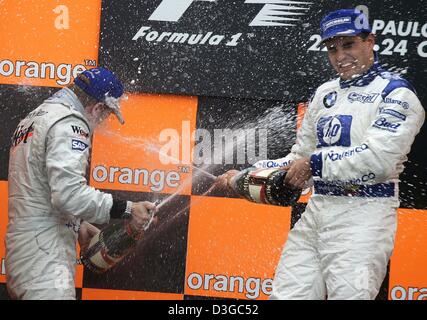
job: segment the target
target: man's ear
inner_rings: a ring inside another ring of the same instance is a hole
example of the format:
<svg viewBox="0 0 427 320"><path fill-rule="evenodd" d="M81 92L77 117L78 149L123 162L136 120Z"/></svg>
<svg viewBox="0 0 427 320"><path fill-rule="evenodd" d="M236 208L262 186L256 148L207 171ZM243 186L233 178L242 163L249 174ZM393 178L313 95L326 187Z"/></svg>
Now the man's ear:
<svg viewBox="0 0 427 320"><path fill-rule="evenodd" d="M94 107L94 111L101 112L102 112L103 108L104 108L104 104L101 102L97 102L99 103L94 104L93 109Z"/></svg>
<svg viewBox="0 0 427 320"><path fill-rule="evenodd" d="M98 102L88 107L90 109L88 110L93 116L97 117L101 115L104 109L104 105L102 102Z"/></svg>
<svg viewBox="0 0 427 320"><path fill-rule="evenodd" d="M373 34L369 34L365 41L367 41L370 45L372 47L372 51L375 44L376 36Z"/></svg>

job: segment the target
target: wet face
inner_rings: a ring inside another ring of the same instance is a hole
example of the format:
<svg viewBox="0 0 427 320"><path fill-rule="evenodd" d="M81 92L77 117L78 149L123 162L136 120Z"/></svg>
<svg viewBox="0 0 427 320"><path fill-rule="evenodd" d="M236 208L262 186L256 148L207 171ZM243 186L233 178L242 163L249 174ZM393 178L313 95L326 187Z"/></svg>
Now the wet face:
<svg viewBox="0 0 427 320"><path fill-rule="evenodd" d="M108 108L104 103L97 103L92 105L85 108L86 116L88 119L92 127L94 128L100 124L106 119L109 117L112 112L112 109Z"/></svg>
<svg viewBox="0 0 427 320"><path fill-rule="evenodd" d="M333 67L338 73L343 80L349 80L362 74L372 66L374 61L373 49L375 42L375 38L373 35L369 35L365 40L358 36L335 37L325 41L325 45L327 49L330 62Z"/></svg>

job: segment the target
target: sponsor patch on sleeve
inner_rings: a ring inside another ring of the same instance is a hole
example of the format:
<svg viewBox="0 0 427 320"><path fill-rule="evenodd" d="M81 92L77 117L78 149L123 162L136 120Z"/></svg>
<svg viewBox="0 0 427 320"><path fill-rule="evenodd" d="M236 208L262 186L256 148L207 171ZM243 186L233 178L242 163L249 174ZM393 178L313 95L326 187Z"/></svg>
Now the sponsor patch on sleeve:
<svg viewBox="0 0 427 320"><path fill-rule="evenodd" d="M88 133L83 129L79 126L77 125L71 125L71 126L73 133L74 134L79 136L82 137L87 138L85 139L89 138L89 133Z"/></svg>
<svg viewBox="0 0 427 320"><path fill-rule="evenodd" d="M406 115L403 114L395 110L391 109L380 109L380 114L387 114L397 118L403 121L406 121Z"/></svg>
<svg viewBox="0 0 427 320"><path fill-rule="evenodd" d="M401 124L399 123L390 122L389 119L388 119L384 117L380 117L374 122L373 127L383 130L389 131L392 132L396 132L398 131Z"/></svg>
<svg viewBox="0 0 427 320"><path fill-rule="evenodd" d="M84 142L81 141L76 139L72 139L72 150L84 151L85 149L89 147L89 145Z"/></svg>

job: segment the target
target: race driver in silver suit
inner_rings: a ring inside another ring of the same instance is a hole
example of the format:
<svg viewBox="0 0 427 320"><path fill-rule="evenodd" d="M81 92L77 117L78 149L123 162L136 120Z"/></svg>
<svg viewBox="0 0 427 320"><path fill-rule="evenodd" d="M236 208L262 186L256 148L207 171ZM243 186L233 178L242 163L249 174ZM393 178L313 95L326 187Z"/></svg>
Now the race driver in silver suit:
<svg viewBox="0 0 427 320"><path fill-rule="evenodd" d="M374 52L375 37L372 33L365 15L353 9L344 9L329 13L321 22L321 33L323 42L327 49L330 63L341 77L325 83L318 88L310 102L297 136L297 141L284 159L260 161L254 165L259 168L284 167L287 171L285 183L299 190L314 182L314 191L301 218L290 232L275 273L270 299L369 299L375 299L385 276L388 262L393 250L397 223L398 193L398 180L414 139L424 122L425 112L411 84L405 80L382 69L379 65ZM216 183L223 188L232 184L236 170L231 170L218 178Z"/></svg>
<svg viewBox="0 0 427 320"><path fill-rule="evenodd" d="M120 218L131 214L130 227L138 231L149 218L148 210L154 209L154 204L147 202L131 202L113 198L111 194L104 193L87 185L86 173L93 129L114 111L122 125L124 121L120 111L120 98L123 94L123 86L113 73L104 68L96 68L82 72L75 80L74 84L57 92L29 114L19 124L13 136L10 153L8 183L9 189L9 218L5 240L6 248L6 259L7 287L12 299L75 299L75 287L74 280L76 257L76 244L77 238L83 250L98 229L90 223L103 224L109 222L110 218Z"/></svg>

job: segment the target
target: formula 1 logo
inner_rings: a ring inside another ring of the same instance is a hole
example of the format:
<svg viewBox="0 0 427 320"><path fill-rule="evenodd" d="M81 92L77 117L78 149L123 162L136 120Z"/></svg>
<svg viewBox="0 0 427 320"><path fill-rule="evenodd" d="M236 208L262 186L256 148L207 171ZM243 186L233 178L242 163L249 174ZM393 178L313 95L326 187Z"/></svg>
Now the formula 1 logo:
<svg viewBox="0 0 427 320"><path fill-rule="evenodd" d="M200 30L196 33L185 30L171 30L169 25L164 26L169 30L160 30L151 26L142 25L132 39L134 41L142 41L148 43L174 43L188 45L202 45L235 47L244 41L245 37L253 37L253 33L248 33L240 32L232 34L225 32L218 33L214 30L204 31ZM253 17L249 17L248 23L249 27L270 26L289 27L293 27L302 22L302 17L306 15L310 9L311 2L288 0L242 0L240 4L249 5L262 5L261 10ZM207 0L162 0L159 5L147 19L153 21L178 22L186 13L196 1L203 2L214 2L214 4L201 4L206 6L202 13L204 15L209 14L214 16L213 8L217 5L219 1ZM234 10L240 12L239 7ZM193 16L193 20L198 18Z"/></svg>
<svg viewBox="0 0 427 320"><path fill-rule="evenodd" d="M249 25L250 26L295 26L295 23L301 20L300 18L305 15L310 8L311 2L287 0L246 0L244 4L264 4L260 12L255 17ZM215 0L183 0L179 1L173 0L163 0L151 15L148 20L155 21L177 22L181 18L194 2L218 2Z"/></svg>
<svg viewBox="0 0 427 320"><path fill-rule="evenodd" d="M283 26L292 27L297 25L295 23L301 20L300 17L304 16L309 9L312 2L293 1L279 0L246 0L245 3L252 4L265 4L261 10L258 14L248 26Z"/></svg>
<svg viewBox="0 0 427 320"><path fill-rule="evenodd" d="M173 0L163 0L153 13L148 20L156 21L160 21L177 22L184 14L188 10L192 3L197 1L210 2L215 2L215 0L183 0L179 1Z"/></svg>

